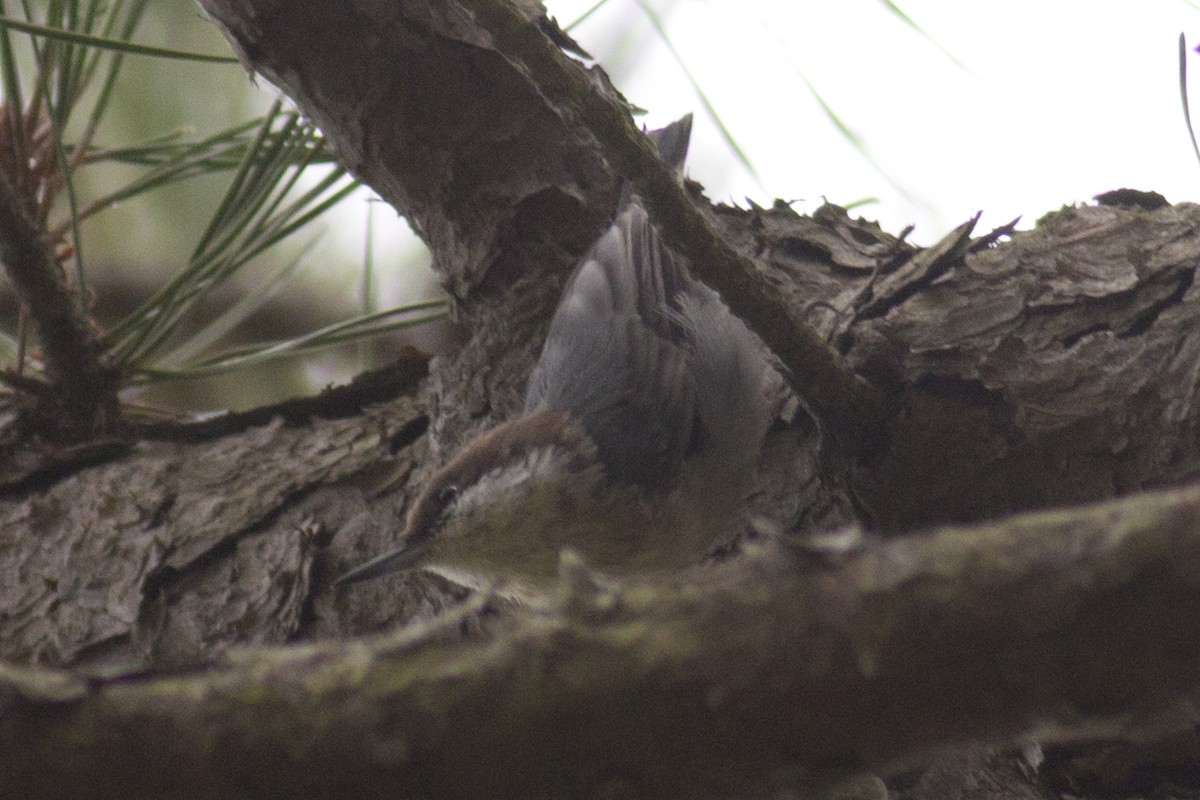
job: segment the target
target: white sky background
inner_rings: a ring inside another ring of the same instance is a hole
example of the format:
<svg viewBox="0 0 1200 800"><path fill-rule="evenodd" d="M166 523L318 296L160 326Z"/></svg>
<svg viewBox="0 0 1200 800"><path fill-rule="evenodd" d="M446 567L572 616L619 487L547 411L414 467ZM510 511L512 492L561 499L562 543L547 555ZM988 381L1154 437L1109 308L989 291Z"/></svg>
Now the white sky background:
<svg viewBox="0 0 1200 800"><path fill-rule="evenodd" d="M980 209L982 231L1019 216L1028 228L1044 213L1120 187L1159 191L1174 203L1200 197L1200 169L1188 139L1179 100L1177 37L1183 31L1192 45L1200 40L1200 12L1184 0L982 0L952 3L941 0L897 0L897 5L934 41L924 38L876 0L644 0L660 14L672 43L759 175L758 181L737 163L685 75L635 0L611 0L571 33L606 68L626 97L650 112L644 119L652 128L692 110L697 116L688 173L705 185L713 200L768 203L776 197L802 201L797 210L811 211L825 198L842 205L873 197L879 200L852 213L879 221L892 234L915 223L914 242L927 245ZM896 185L879 173L834 126L806 88L803 73ZM591 6L594 0L547 0L548 9L564 27ZM1200 125L1200 54L1189 54L1196 121ZM962 62L961 69L938 45Z"/></svg>

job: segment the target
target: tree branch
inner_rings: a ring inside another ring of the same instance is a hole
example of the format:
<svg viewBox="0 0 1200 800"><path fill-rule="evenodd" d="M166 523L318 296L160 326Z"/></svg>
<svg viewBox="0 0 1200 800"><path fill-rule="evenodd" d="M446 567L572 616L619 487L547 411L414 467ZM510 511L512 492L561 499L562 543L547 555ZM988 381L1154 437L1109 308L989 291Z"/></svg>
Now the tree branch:
<svg viewBox="0 0 1200 800"><path fill-rule="evenodd" d="M50 387L39 395L33 409L40 423L38 432L43 435L76 437L94 435L107 429L117 418L117 372L103 362L101 347L89 328L85 314L64 280L47 238L23 205L8 176L0 172L0 255L23 306L33 321L46 363Z"/></svg>
<svg viewBox="0 0 1200 800"><path fill-rule="evenodd" d="M512 137L504 109L520 104L564 121L580 142L594 142L616 175L631 180L653 211L673 247L688 257L697 276L719 291L733 309L763 338L790 371L790 379L848 453L858 442L879 433L883 413L880 393L855 375L836 352L806 324L799 310L790 307L779 287L763 277L754 264L725 245L634 124L625 105L604 90L531 19L529 7L504 0L469 0L433 11L418 3L381 14L372 31L407 29L428 40L470 45L459 61L497 57L507 63L474 70L473 82L487 75L490 119L464 121L478 141L461 145L462 152L494 150L496 143L488 140L494 130L504 131L503 147ZM427 214L421 194L431 188L430 165L444 159L444 155L418 161L405 154L384 165L363 158L367 147L375 144L367 129L370 121L348 120L335 109L345 98L322 89L310 63L303 66L308 78L299 81L296 60L301 38L285 20L303 13L268 3L201 0L201 4L219 20L256 69L264 70L320 122L346 162L358 168L365 181L415 219L435 252L435 265L453 271L458 251L477 249L474 237L492 235L485 221L456 218L458 211L442 197L434 215ZM439 132L455 136L448 120L463 113L461 107L435 115L426 103L390 132L413 146L432 129L413 122L427 116ZM527 142L522 153L557 152L572 160L571 178L558 178L595 197L597 179L584 177L587 158L569 154L561 136L556 144ZM550 241L570 242L583 215L573 209L571 227L555 217L542 192L535 208L553 227ZM495 203L501 210L518 209L529 199L528 188L516 181L502 192L513 197L509 205ZM339 84L357 82L352 73L371 69L355 64L337 78ZM487 155L487 163L528 161L529 156ZM311 13L336 16L320 3L309 3ZM412 36L393 50L399 60L412 44ZM453 86L456 67L447 66L445 82ZM373 83L386 86L397 79L380 75ZM421 59L430 60L436 48L422 47ZM544 140L552 126L543 124L537 136ZM409 67L406 80L426 70ZM444 139L436 144L443 154L448 148ZM401 170L403 187L392 185ZM550 174L545 167L537 168L541 178ZM448 221L455 235L444 236ZM534 99L519 97L522 92L534 93ZM359 9L365 19L373 12Z"/></svg>
<svg viewBox="0 0 1200 800"><path fill-rule="evenodd" d="M524 380L537 330L558 290L546 273L566 270L610 214L618 183L579 124L588 109L547 102L529 76L538 63L513 61L475 21L442 2L366 3L204 0L248 57L318 120L345 159L421 229L476 335L457 359L434 365L432 413L407 400L332 422L299 410L282 422L194 446L156 449L0 500L6 532L17 545L0 552L6 595L18 597L3 644L14 657L100 663L211 664L171 676L6 669L0 679L0 784L29 796L343 793L438 796L611 794L698 797L765 794L867 768L887 772L962 744L1148 735L1195 721L1200 501L1195 488L853 547L841 556L775 544L668 584L599 588L583 568L568 568L558 604L517 610L479 605L379 640L222 654L231 643L330 637L434 613L440 606L403 579L336 594L327 576L393 538L406 484L422 479L428 421L434 445L455 413L473 423L504 412L505 392ZM832 476L895 530L1185 481L1198 474L1194 268L1197 264L1196 208L1069 208L995 248L971 241L969 224L922 253L833 208L803 219L782 206L707 214L788 293L790 304L896 404L883 454ZM778 446L770 502L801 529L823 528L822 508L796 492L827 479L804 474L799 450ZM658 168L640 146L604 143L605 158L624 175ZM610 136L639 143L623 116ZM655 177L640 189L653 203Z"/></svg>
<svg viewBox="0 0 1200 800"><path fill-rule="evenodd" d="M631 182L649 206L671 245L689 259L693 273L721 294L724 300L766 343L787 368L794 391L806 399L848 452L856 450L863 439L878 435L883 422L883 406L881 393L854 374L837 352L810 327L797 308L789 306L780 287L764 279L752 262L729 247L685 194L671 170L659 158L653 145L640 134L626 107L588 76L587 72L518 11L509 0L459 0L491 37L498 51L526 76L555 112L579 130L591 134L614 171Z"/></svg>
<svg viewBox="0 0 1200 800"><path fill-rule="evenodd" d="M235 651L201 672L91 682L70 673L8 667L0 675L0 770L6 789L24 797L84 785L129 798L188 792L191 796L348 794L356 796L575 796L603 791L624 796L698 797L760 792L865 770L892 771L952 745L1151 735L1195 722L1200 642L1194 631L1200 601L1200 491L1195 487L1076 509L1018 516L987 526L939 529L920 536L817 553L774 543L664 586L599 584L578 564L566 567L559 597L544 608L494 609L483 599L425 625L362 643Z"/></svg>

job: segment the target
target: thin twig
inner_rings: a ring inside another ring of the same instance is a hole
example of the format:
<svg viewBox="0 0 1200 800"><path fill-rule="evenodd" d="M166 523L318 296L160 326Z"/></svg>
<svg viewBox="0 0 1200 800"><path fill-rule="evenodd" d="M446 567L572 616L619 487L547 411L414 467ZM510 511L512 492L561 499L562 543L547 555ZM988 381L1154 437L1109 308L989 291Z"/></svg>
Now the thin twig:
<svg viewBox="0 0 1200 800"><path fill-rule="evenodd" d="M55 423L57 435L72 432L83 434L99 432L115 421L117 408L116 372L103 363L100 346L93 335L75 294L67 286L48 240L34 221L8 177L0 171L0 257L19 296L32 321L42 349L51 390L57 401L53 410L43 407L44 417Z"/></svg>

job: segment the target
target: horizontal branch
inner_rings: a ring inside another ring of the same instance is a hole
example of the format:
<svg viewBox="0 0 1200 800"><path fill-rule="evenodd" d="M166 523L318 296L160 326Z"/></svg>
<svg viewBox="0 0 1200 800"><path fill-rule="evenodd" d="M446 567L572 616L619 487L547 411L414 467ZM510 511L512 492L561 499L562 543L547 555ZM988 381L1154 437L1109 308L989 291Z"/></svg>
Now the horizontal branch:
<svg viewBox="0 0 1200 800"><path fill-rule="evenodd" d="M1135 496L1084 508L1018 516L986 526L941 529L893 541L853 541L840 551L772 543L664 585L599 583L579 564L566 568L559 597L542 608L494 608L485 598L430 623L371 640L233 652L201 672L92 681L70 673L15 667L0 668L0 775L14 796L73 795L85 788L130 798L183 794L277 796L578 796L586 793L666 797L733 796L866 770L892 771L948 747L983 741L996 744L1153 733L1190 723L1200 666L1200 487Z"/></svg>

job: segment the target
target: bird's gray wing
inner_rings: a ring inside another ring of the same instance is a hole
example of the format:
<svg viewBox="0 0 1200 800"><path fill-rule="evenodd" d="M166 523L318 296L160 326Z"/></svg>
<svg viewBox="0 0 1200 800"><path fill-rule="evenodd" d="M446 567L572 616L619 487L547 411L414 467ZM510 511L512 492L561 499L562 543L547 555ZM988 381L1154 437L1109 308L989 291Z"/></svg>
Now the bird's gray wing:
<svg viewBox="0 0 1200 800"><path fill-rule="evenodd" d="M682 258L666 247L637 195L626 186L616 219L577 267L564 291L549 328L545 347L531 377L526 397L526 411L548 408L564 410L577 419L594 442L612 480L653 487L668 485L676 476L682 457L698 434L696 380L690 364L692 345L687 321L680 314L679 302L693 283ZM692 121L690 115L649 134L667 165L680 171L687 152Z"/></svg>
<svg viewBox="0 0 1200 800"><path fill-rule="evenodd" d="M677 315L668 312L674 298L689 280L681 260L665 247L640 204L636 202L618 216L612 227L598 240L568 282L550 326L545 347L531 378L526 397L526 411L548 408L564 410L578 420L595 443L612 480L655 487L672 481L696 429L696 384L689 364L690 350Z"/></svg>

